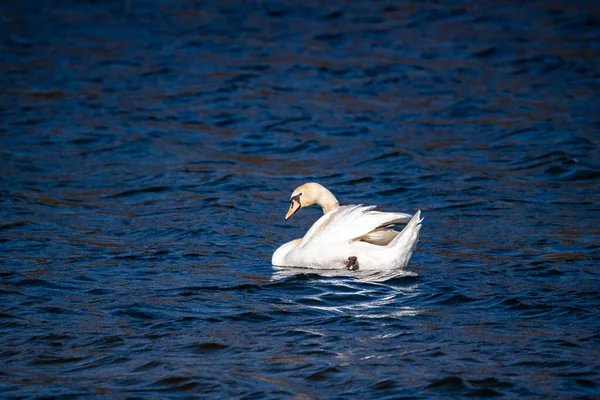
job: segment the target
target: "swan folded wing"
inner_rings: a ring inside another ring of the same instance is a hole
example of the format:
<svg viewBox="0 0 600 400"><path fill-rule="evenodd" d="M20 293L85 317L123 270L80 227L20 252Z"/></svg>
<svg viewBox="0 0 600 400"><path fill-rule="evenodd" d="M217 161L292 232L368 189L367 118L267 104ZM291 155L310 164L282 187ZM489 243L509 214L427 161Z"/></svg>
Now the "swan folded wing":
<svg viewBox="0 0 600 400"><path fill-rule="evenodd" d="M400 224L407 224L411 220L412 216L411 214L391 212L368 211L368 215L374 215L381 216L384 218L388 218L392 220L391 223L395 225ZM374 207L376 206L371 206Z"/></svg>
<svg viewBox="0 0 600 400"><path fill-rule="evenodd" d="M371 239L380 243L389 242L391 233L384 233L391 231L384 229L399 224L406 224L411 218L410 214L398 213L389 213L374 211L375 206L350 205L339 207L322 216L310 229L301 241L299 247L304 247L310 243L327 244L346 242L351 242L357 240Z"/></svg>
<svg viewBox="0 0 600 400"><path fill-rule="evenodd" d="M392 229L379 228L364 236L356 239L357 240L380 246L386 246L400 233Z"/></svg>

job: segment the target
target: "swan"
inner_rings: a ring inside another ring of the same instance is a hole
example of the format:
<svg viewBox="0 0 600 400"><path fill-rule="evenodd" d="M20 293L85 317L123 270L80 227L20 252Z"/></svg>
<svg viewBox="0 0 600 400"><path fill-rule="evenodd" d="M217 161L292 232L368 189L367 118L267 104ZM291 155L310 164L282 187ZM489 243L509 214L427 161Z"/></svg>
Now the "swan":
<svg viewBox="0 0 600 400"><path fill-rule="evenodd" d="M295 189L290 198L290 207L285 217L286 221L300 209L316 204L322 208L324 215L317 220L303 237L284 244L275 251L272 257L272 265L282 267L296 267L322 269L338 269L342 268L368 270L397 269L404 268L408 263L416 246L422 221L420 209L413 216L404 213L382 212L374 211L375 206L351 205L340 206L334 195L322 185L312 182L301 185ZM401 232L391 229L394 225L407 224Z"/></svg>

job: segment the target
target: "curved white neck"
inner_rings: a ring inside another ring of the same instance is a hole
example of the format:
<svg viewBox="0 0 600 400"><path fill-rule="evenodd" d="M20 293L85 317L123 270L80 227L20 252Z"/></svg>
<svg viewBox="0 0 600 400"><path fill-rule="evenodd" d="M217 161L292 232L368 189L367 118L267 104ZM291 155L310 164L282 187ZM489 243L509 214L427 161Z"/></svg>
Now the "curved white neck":
<svg viewBox="0 0 600 400"><path fill-rule="evenodd" d="M334 209L339 207L339 203L333 194L327 189L321 186L316 200L316 204L320 206L325 214Z"/></svg>

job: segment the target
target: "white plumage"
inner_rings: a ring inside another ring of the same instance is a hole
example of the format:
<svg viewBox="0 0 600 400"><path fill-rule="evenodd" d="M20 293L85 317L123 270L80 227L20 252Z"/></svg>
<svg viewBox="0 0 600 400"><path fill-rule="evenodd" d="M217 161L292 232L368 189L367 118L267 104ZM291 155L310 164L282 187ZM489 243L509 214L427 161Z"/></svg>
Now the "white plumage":
<svg viewBox="0 0 600 400"><path fill-rule="evenodd" d="M327 269L339 269L347 266L349 257L356 257L357 261L354 265L362 270L393 269L404 268L408 263L416 246L422 220L420 210L411 218L410 214L379 212L373 210L376 206L349 205L340 207L334 196L327 189L316 183L309 183L296 188L291 197L291 205L286 220L299 209L316 203L322 207L325 214L315 222L303 238L294 240L283 245L276 250L272 258L272 265L281 266ZM394 225L407 224L400 233L391 229Z"/></svg>

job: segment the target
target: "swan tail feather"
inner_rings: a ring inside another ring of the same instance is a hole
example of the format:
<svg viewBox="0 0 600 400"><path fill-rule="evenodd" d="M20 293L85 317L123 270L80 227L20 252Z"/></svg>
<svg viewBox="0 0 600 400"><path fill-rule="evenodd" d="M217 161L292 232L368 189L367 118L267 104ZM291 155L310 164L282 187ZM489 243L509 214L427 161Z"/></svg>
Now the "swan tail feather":
<svg viewBox="0 0 600 400"><path fill-rule="evenodd" d="M387 247L396 254L398 265L405 266L410 259L416 247L422 222L425 218L421 218L421 212L419 209L400 233L391 241Z"/></svg>

